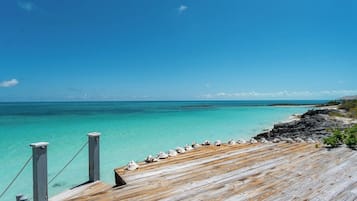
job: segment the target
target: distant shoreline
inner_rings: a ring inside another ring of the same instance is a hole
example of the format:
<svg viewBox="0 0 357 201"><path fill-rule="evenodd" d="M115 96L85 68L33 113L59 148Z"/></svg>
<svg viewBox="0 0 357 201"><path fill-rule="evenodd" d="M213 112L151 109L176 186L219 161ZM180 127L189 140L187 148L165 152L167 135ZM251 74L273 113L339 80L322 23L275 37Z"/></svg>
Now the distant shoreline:
<svg viewBox="0 0 357 201"><path fill-rule="evenodd" d="M279 103L275 104L271 104L267 106L282 107L284 106L285 107L300 107L298 106L305 107L314 107L318 105L316 104L302 104L286 103Z"/></svg>
<svg viewBox="0 0 357 201"><path fill-rule="evenodd" d="M147 102L229 102L276 102L268 105L268 106L283 105L309 105L314 104L310 102L319 102L315 104L317 104L321 102L327 102L330 100L320 99L313 99L309 100L299 99L283 100L265 99L259 100L261 99L251 100L222 100L218 99L218 100L214 99L210 100L206 99L200 100L201 99L195 100L171 100L167 99L169 100L32 100L16 101L12 101L0 100L0 104L4 104L25 103L109 103L115 103L140 102L138 103ZM302 102L300 101L309 102L307 103L288 103L291 102L297 102L295 101Z"/></svg>

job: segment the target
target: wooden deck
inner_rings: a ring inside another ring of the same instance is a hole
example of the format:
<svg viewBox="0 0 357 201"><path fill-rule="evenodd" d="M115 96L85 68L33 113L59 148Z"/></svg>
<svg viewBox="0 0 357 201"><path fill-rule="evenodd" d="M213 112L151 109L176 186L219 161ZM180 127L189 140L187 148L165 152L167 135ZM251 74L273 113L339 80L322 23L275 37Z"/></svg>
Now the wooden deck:
<svg viewBox="0 0 357 201"><path fill-rule="evenodd" d="M340 148L329 151L323 148L315 148L315 144L299 143L292 144L281 143L277 144L253 144L212 146L204 147L170 158L154 163L140 163L140 169L133 171L127 171L121 168L114 170L127 182L127 186L111 187L100 182L91 184L74 194L57 200L74 200L78 201L87 200L95 201L118 200L239 200L334 200L357 200L357 152L346 148Z"/></svg>

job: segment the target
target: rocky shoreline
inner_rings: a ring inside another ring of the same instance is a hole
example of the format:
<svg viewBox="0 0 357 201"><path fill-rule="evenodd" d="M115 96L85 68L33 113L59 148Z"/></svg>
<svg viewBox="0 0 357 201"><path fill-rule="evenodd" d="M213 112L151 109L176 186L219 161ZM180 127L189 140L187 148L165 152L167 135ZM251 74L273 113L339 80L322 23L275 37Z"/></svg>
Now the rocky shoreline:
<svg viewBox="0 0 357 201"><path fill-rule="evenodd" d="M347 121L342 118L335 117L328 114L339 114L343 115L344 111L335 109L314 109L308 111L294 120L287 122L275 124L271 130L258 134L254 138L259 141L266 141L264 140L275 142L285 141L290 142L300 142L304 141L311 142L321 142L323 138L330 136L332 133L333 129L343 129L351 126L355 122L351 121Z"/></svg>

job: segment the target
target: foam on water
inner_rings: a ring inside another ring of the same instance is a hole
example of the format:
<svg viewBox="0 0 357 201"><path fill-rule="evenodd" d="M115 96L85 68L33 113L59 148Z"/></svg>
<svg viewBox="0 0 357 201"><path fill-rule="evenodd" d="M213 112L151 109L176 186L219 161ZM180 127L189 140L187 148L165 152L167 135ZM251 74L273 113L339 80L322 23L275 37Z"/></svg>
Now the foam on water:
<svg viewBox="0 0 357 201"><path fill-rule="evenodd" d="M160 151L166 151L173 148L194 142L202 142L206 139L213 141L219 139L226 143L229 139L248 138L279 121L285 120L292 114L305 112L309 107L271 107L267 105L276 103L280 101L234 101L206 102L103 102L47 103L0 103L0 162L1 166L0 177L0 192L4 189L31 154L31 149L28 145L33 142L46 141L50 143L48 149L48 176L50 180L86 141L88 132L95 131L101 132L101 179L109 183L114 183L113 169L126 164L130 160L142 160L149 154L155 155ZM50 196L86 181L88 173L86 148L76 159L49 187ZM7 193L4 200L14 199L15 195L21 193L31 198L32 190L32 168L30 164ZM318 103L322 101L313 102L299 101L290 101L290 103Z"/></svg>

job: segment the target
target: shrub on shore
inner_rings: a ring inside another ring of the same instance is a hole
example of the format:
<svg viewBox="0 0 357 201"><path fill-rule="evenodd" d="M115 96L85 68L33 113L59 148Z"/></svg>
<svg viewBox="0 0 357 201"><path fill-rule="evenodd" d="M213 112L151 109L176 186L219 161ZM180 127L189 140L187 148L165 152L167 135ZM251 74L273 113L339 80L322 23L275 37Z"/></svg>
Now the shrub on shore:
<svg viewBox="0 0 357 201"><path fill-rule="evenodd" d="M343 109L347 111L349 116L349 117L353 118L357 118L357 100L343 100L340 105L339 108L339 109Z"/></svg>
<svg viewBox="0 0 357 201"><path fill-rule="evenodd" d="M319 104L316 106L318 107L333 106L341 104L341 101L335 100L331 100L333 101L328 101L327 103Z"/></svg>
<svg viewBox="0 0 357 201"><path fill-rule="evenodd" d="M355 125L350 128L348 128L344 130L336 130L334 131L332 136L328 137L323 139L323 143L333 148L337 147L343 144L346 144L349 148L356 149L357 143L357 125Z"/></svg>
<svg viewBox="0 0 357 201"><path fill-rule="evenodd" d="M340 111L336 110L331 110L329 113L330 116L342 117L357 118L357 101L356 99L352 99L350 100L342 100L336 101L338 100L333 101L329 101L328 103L317 105L317 107L331 106L338 105L338 109L344 110L345 112Z"/></svg>
<svg viewBox="0 0 357 201"><path fill-rule="evenodd" d="M342 131L340 130L335 130L333 133L333 135L329 137L323 139L323 143L333 148L337 147L343 144L342 133L341 135Z"/></svg>
<svg viewBox="0 0 357 201"><path fill-rule="evenodd" d="M356 148L357 144L357 125L353 126L352 128L348 129L347 134L344 141L347 146L351 148Z"/></svg>

